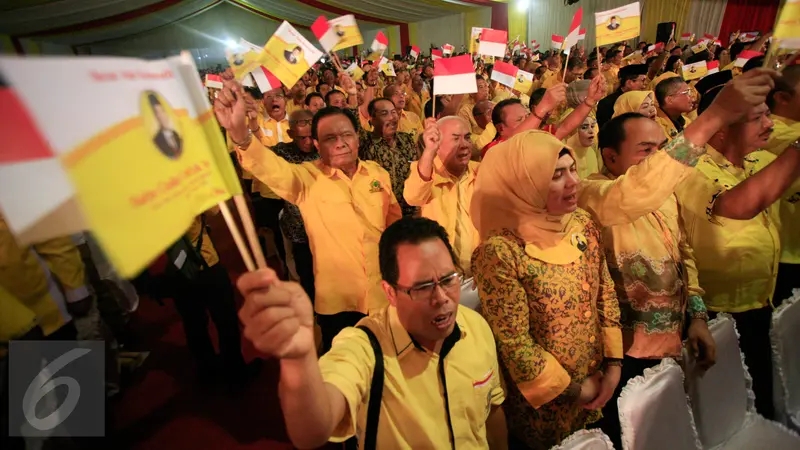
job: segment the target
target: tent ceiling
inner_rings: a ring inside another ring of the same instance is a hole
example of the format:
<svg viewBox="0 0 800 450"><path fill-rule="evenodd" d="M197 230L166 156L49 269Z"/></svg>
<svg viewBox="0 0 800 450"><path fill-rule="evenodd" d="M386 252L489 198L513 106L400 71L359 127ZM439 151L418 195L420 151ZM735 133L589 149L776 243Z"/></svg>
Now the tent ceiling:
<svg viewBox="0 0 800 450"><path fill-rule="evenodd" d="M269 20L279 21L286 20L298 27L309 27L319 15L325 15L329 18L348 13L355 14L364 29L368 29L435 18L467 11L480 6L489 4L492 0L104 0L7 0L0 5L0 33L19 38L29 38L70 45L83 45L141 34L169 24L179 22L199 14L205 14L221 3L228 3Z"/></svg>

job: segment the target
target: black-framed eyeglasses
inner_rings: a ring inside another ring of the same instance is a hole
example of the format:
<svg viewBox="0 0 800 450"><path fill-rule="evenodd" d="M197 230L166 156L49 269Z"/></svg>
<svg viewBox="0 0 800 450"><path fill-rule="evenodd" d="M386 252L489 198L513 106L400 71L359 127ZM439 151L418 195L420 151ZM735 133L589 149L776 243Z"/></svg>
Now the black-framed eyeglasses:
<svg viewBox="0 0 800 450"><path fill-rule="evenodd" d="M301 119L297 120L290 120L290 126L292 125L307 126L311 124L312 123L312 119Z"/></svg>
<svg viewBox="0 0 800 450"><path fill-rule="evenodd" d="M438 280L409 287L394 285L398 291L406 293L413 301L430 301L432 298L437 286L446 292L451 293L460 288L463 278L462 274L457 271L444 276Z"/></svg>

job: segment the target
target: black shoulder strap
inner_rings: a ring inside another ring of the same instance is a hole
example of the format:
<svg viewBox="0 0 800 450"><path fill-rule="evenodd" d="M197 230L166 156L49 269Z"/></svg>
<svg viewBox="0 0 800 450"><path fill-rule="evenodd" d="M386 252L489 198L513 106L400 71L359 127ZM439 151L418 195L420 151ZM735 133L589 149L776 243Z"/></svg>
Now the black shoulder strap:
<svg viewBox="0 0 800 450"><path fill-rule="evenodd" d="M365 332L373 349L375 356L375 364L372 376L367 414L367 419L364 442L364 450L376 450L376 446L381 404L384 384L384 366L383 355L380 344L376 336L370 329L363 325L359 325L358 328Z"/></svg>

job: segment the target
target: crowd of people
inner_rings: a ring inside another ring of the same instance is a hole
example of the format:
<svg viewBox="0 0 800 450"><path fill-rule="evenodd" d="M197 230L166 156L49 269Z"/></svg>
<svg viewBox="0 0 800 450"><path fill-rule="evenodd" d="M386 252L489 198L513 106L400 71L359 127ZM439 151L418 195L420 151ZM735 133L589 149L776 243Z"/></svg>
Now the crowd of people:
<svg viewBox="0 0 800 450"><path fill-rule="evenodd" d="M250 199L254 220L272 268L246 273L235 282L245 301L237 316L233 286L205 229L208 212L196 219L179 248L196 256L192 273L166 273L156 264L134 283L140 292L156 298L174 298L200 377L223 376L234 385L249 380L258 368L243 362L239 330L263 355L280 359L279 397L289 436L298 448L316 448L330 441L363 448L549 448L581 428L600 427L621 449L617 399L626 383L665 358L679 358L684 347L703 370L715 364L715 344L706 323L719 312L734 316L760 415L774 417L769 331L771 313L800 286L800 181L800 68L794 55L780 57L780 71L762 68L763 56L741 67L732 63L743 50L767 50L769 33L749 44L735 38L725 47L710 43L699 52L671 41L648 53L649 43L619 44L591 51L515 53L504 60L535 75L531 90L522 93L491 80L492 63L475 56L476 93L435 97L432 61L396 58L392 77L368 61L356 61L365 73L358 81L331 63L312 68L294 85L262 92L223 73L224 89L212 92L215 113ZM1 221L4 244L16 251L1 255L0 286L19 299L38 298L34 313L15 318L18 327L3 338L51 337L66 321L48 316L47 280L55 277L66 290L68 310L80 318L97 305L104 320L116 323L112 309L84 286L84 267L96 272L97 260L75 240L21 249ZM717 60L721 71L689 83L681 77L682 64ZM220 356L216 355L208 331L208 315L218 329ZM59 265L74 260L64 271L46 258L60 251Z"/></svg>

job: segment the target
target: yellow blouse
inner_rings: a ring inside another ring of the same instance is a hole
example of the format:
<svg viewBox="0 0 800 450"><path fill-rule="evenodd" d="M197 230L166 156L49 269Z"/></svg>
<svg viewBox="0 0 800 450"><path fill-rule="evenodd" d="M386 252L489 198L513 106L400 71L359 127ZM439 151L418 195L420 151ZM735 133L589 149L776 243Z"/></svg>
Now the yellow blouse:
<svg viewBox="0 0 800 450"><path fill-rule="evenodd" d="M796 196L789 196L780 202L780 231L782 250L781 263L800 264L800 219L800 195ZM776 155L780 155L792 143L800 138L800 123L774 114L770 117L774 123L774 129L764 150L768 151Z"/></svg>
<svg viewBox="0 0 800 450"><path fill-rule="evenodd" d="M622 348L618 303L600 242L600 231L585 211L577 209L575 218L585 225L583 231L572 237L572 244L584 253L575 262L563 265L549 264L527 255L525 242L506 229L497 231L478 247L473 257L473 274L479 290L483 314L494 332L507 389L507 399L504 408L510 429L515 436L534 448L548 448L597 418L597 412L586 410L576 404L566 404L558 398L572 381L580 382L601 368L604 358L622 358Z"/></svg>

